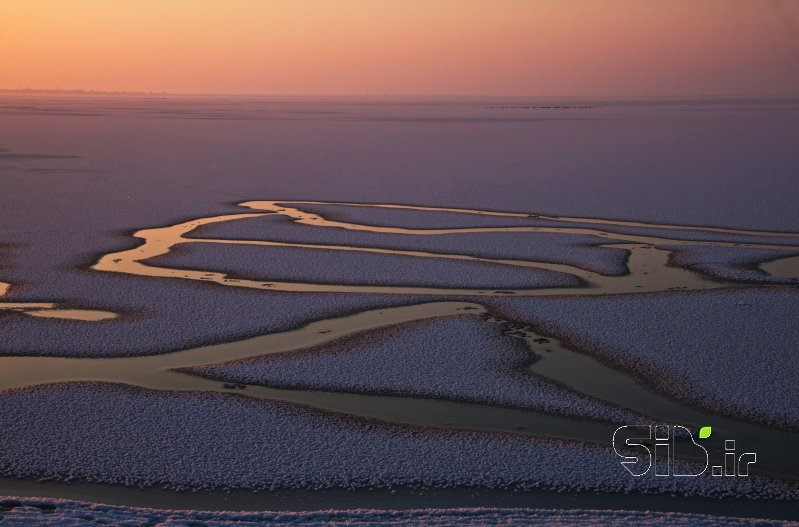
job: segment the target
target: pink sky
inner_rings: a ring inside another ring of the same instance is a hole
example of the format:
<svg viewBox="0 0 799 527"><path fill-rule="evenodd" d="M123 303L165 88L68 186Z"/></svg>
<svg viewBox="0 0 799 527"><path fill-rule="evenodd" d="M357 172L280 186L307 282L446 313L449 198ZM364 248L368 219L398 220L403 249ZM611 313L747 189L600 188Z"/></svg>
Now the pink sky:
<svg viewBox="0 0 799 527"><path fill-rule="evenodd" d="M202 93L377 95L680 96L713 95L748 96L799 95L799 1L737 0L402 0L188 0L119 2L103 0L4 0L0 7L0 88L70 89Z"/></svg>

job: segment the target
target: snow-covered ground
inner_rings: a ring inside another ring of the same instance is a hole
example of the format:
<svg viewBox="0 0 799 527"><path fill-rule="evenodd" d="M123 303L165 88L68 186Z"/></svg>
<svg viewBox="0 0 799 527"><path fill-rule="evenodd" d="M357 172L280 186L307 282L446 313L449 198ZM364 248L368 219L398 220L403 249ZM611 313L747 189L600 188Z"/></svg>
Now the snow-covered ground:
<svg viewBox="0 0 799 527"><path fill-rule="evenodd" d="M0 475L36 479L70 480L177 488L313 489L330 488L388 488L396 486L423 486L431 488L465 487L515 489L586 490L759 498L799 498L799 487L759 478L714 478L710 476L690 478L631 477L608 446L498 434L447 431L380 424L328 415L293 405L257 401L235 396L166 393L135 390L113 385L62 385L13 391L4 395L0 407L0 433L5 447L0 450Z"/></svg>
<svg viewBox="0 0 799 527"><path fill-rule="evenodd" d="M0 525L11 527L94 527L99 524L108 524L120 527L247 527L289 525L316 527L349 526L353 527L380 526L406 527L415 526L446 527L461 527L493 525L514 526L561 526L584 527L602 525L617 527L691 527L700 525L708 527L740 527L754 525L761 527L786 527L799 525L798 522L660 512L610 511L576 509L570 510L479 508L397 510L373 510L365 509L298 512L219 512L173 511L112 506L60 500L19 498L0 498Z"/></svg>
<svg viewBox="0 0 799 527"><path fill-rule="evenodd" d="M603 357L622 367L638 373L667 393L712 411L720 409L730 414L775 423L799 426L799 363L796 344L799 339L799 327L796 316L799 311L799 291L795 288L764 288L706 292L671 292L654 295L624 295L595 298L588 297L524 299L487 299L486 303L510 318L528 322L559 338L567 340L578 348Z"/></svg>
<svg viewBox="0 0 799 527"><path fill-rule="evenodd" d="M666 246L670 249L678 249L672 259L674 264L703 272L711 276L717 277L723 280L771 283L795 283L795 281L771 276L758 268L757 264L763 262L797 255L799 252L780 251L765 249L757 249L738 247L680 247Z"/></svg>
<svg viewBox="0 0 799 527"><path fill-rule="evenodd" d="M121 312L122 316L111 323L88 324L84 322L52 319L41 319L8 313L3 315L0 353L8 355L46 355L79 357L149 355L190 348L206 344L233 341L273 332L285 331L305 325L309 321L334 317L385 307L420 303L430 297L266 292L176 280L144 278L97 272L76 271L67 275L54 294L55 299L69 298L74 306L100 307ZM23 293L8 299L28 298L33 295ZM39 294L34 297L46 300L54 299Z"/></svg>
<svg viewBox="0 0 799 527"><path fill-rule="evenodd" d="M416 210L364 207L355 207L337 204L299 204L295 205L288 203L288 207L298 207L307 212L319 215L327 219L369 225L416 229L447 228L521 227L551 225L552 221L540 221L533 217L500 217L488 215L480 215L443 211L420 211Z"/></svg>
<svg viewBox="0 0 799 527"><path fill-rule="evenodd" d="M616 275L625 274L626 250L596 246L608 240L595 236L543 233L458 233L423 236L400 234L388 234L330 228L321 228L293 223L284 216L272 215L207 225L190 234L192 237L207 238L282 241L286 242L386 248L470 255L488 258L530 260L573 265L604 274ZM470 216L478 219L473 222L447 221L450 216L458 218L458 214L412 211L401 211L410 216L420 218L414 225L422 224L422 228L444 228L451 224L480 225L489 216ZM392 222L383 222L383 214L397 212L391 209L361 209L346 207L351 210L366 210L372 213L363 219L359 214L358 220L368 225L391 226ZM507 225L508 222L485 222L491 224ZM312 207L302 205L302 210Z"/></svg>
<svg viewBox="0 0 799 527"><path fill-rule="evenodd" d="M299 207L304 211L320 215L327 219L368 225L415 229L508 227L569 227L607 229L624 234L644 234L681 240L697 240L724 241L740 243L764 243L799 244L799 237L788 232L783 236L762 236L754 232L748 234L682 230L649 221L646 225L636 226L612 225L592 221L589 213L576 214L575 218L581 218L580 223L568 219L547 219L539 217L532 211L524 211L532 215L522 218L472 214L460 212L430 211L407 209L391 209L363 206L353 206L334 204L286 204L290 207ZM596 219L618 220L623 218L596 216ZM785 230L795 232L794 228L786 226L776 231ZM694 226L713 226L713 223L701 223ZM679 221L673 221L676 226L684 223ZM505 212L504 208L497 211Z"/></svg>
<svg viewBox="0 0 799 527"><path fill-rule="evenodd" d="M137 244L129 235L137 229L167 225L197 217L242 211L234 203L256 199L293 199L412 204L763 229L796 229L799 154L793 139L799 132L799 122L789 102L735 104L721 101L627 102L602 101L587 109L527 111L489 110L490 101L428 101L422 105L406 101L346 101L146 98L31 98L3 96L0 106L0 186L0 281L12 283L9 300L44 301L124 313L118 321L91 326L78 322L5 316L0 352L10 354L116 355L153 353L295 327L304 321L413 299L250 293L227 288L88 272L87 268L100 255ZM488 218L363 209L348 211L378 223L411 220L427 226L446 222L494 222ZM481 239L471 251L508 253L503 243ZM571 248L554 258L584 259L586 248ZM535 248L513 248L519 252L537 252ZM593 264L605 265L604 255Z"/></svg>
<svg viewBox="0 0 799 527"><path fill-rule="evenodd" d="M394 285L449 288L465 288L514 289L563 286L579 286L582 282L573 275L546 270L469 261L333 250L210 244L181 244L171 254L147 260L150 265L164 267L223 272L232 277L269 281L362 285Z"/></svg>
<svg viewBox="0 0 799 527"><path fill-rule="evenodd" d="M611 405L579 395L541 377L522 370L532 358L523 340L503 335L503 328L475 316L460 316L413 323L363 333L352 338L337 341L311 349L214 366L194 369L206 376L245 383L351 392L399 394L462 400L499 405L529 408L562 414L588 417L621 423L636 422L641 417Z"/></svg>
<svg viewBox="0 0 799 527"><path fill-rule="evenodd" d="M795 103L601 102L591 108L535 114L487 110L488 101L401 102L222 99L212 101L138 97L5 100L0 110L0 281L12 283L8 301L49 301L122 313L118 320L93 324L4 314L0 319L0 353L83 356L151 354L285 330L313 320L392 305L419 303L416 297L274 293L89 271L97 256L137 245L132 232L210 215L241 212L235 203L259 198L397 203L776 230L796 230L799 119ZM630 478L609 449L552 440L375 425L288 406L221 396L145 392L110 386L56 386L0 394L0 473L7 476L177 487L304 488L410 485L577 489L797 499L796 488L752 478ZM602 298L487 299L492 306L643 375L697 405L781 424L799 425L796 351L799 293L785 288L688 294L637 295ZM618 252L576 246L591 239L566 238L570 247L557 247L542 236L537 246L521 237L509 239L451 236L442 246L478 254L529 255L584 263L617 273ZM317 279L390 281L386 259L329 259L314 252L312 257L328 267ZM447 265L432 272L426 264L403 267L408 283L495 280L508 276ZM0 522L49 520L66 524L68 515L93 514L87 505L60 505L49 515L36 508L14 507ZM405 523L426 523L440 516L444 525L508 520L508 512L427 512ZM672 515L662 518L585 514L586 523L662 521L713 525L711 519ZM373 523L386 513L340 512L345 521ZM268 249L288 273L302 259ZM227 266L233 261L218 247L207 247L200 258L217 257ZM180 517L154 516L154 521L191 524L193 512ZM455 391L484 386L451 384L418 388ZM519 392L487 392L491 398L521 401ZM408 220L362 208L362 214L397 222ZM554 513L530 512L529 517L552 521ZM441 218L418 216L427 226ZM579 510L563 521L583 519Z"/></svg>

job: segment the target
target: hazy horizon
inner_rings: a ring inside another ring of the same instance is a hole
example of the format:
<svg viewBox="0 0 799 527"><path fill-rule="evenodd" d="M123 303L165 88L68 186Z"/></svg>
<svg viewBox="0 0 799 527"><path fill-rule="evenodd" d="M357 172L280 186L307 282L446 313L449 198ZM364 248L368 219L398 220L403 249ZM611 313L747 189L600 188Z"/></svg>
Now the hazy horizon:
<svg viewBox="0 0 799 527"><path fill-rule="evenodd" d="M477 1L426 3L419 0L397 3L350 0L338 3L269 1L138 2L135 9L96 0L11 2L0 3L0 17L9 22L0 37L1 88L9 90L43 90L162 93L184 95L484 97L638 98L643 97L781 97L799 93L799 2L712 0L703 2L614 0L602 3L504 0L488 7Z"/></svg>
<svg viewBox="0 0 799 527"><path fill-rule="evenodd" d="M799 99L799 94L789 93L779 93L758 95L742 94L716 94L710 93L661 95L641 94L630 94L621 96L592 94L572 95L548 94L461 94L433 93L427 94L405 93L388 94L378 93L314 93L300 94L278 93L218 92L185 92L129 90L110 90L46 88L23 88L0 88L0 93L11 94L37 94L46 95L53 94L76 95L144 96L193 97L222 97L308 99L321 98L340 99L361 98L410 99L461 99L465 100L486 99L516 99L562 101L644 101L648 100L685 101L695 100L700 101L724 100L737 101L757 100L768 101L790 100Z"/></svg>

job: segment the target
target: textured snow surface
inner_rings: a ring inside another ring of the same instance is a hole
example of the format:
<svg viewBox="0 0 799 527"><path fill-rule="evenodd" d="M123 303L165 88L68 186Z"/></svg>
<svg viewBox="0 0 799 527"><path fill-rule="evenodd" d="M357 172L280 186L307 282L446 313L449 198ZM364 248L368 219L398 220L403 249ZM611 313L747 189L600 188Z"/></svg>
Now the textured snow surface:
<svg viewBox="0 0 799 527"><path fill-rule="evenodd" d="M118 97L102 99L8 99L2 95L0 133L4 153L0 175L0 280L13 283L10 300L60 301L75 307L123 311L122 319L95 324L4 315L0 319L0 352L77 355L152 353L296 327L309 320L419 299L349 295L290 294L250 291L165 279L147 279L87 271L99 255L136 245L131 232L209 215L242 212L235 202L263 199L332 200L414 204L767 229L796 230L799 112L795 103L654 102L645 104L602 102L592 109L563 112L485 112L491 101L387 102L231 99L189 100ZM630 478L607 448L506 436L421 431L342 420L297 408L224 397L133 392L120 387L69 387L35 389L0 395L0 471L5 475L175 486L290 487L432 485L537 486L709 494L796 495L755 478L692 478L690 482ZM678 395L708 406L780 422L799 423L796 361L798 295L787 290L652 296L497 301L520 317L536 321L665 384L680 381ZM712 367L714 378L738 381L707 383L705 374Z"/></svg>
<svg viewBox="0 0 799 527"><path fill-rule="evenodd" d="M625 234L638 234L685 240L704 240L749 243L799 244L799 236L762 236L755 233L743 234L682 230L657 225L657 221L646 226L628 226L586 222L576 223L572 221L554 219L506 217L452 212L348 206L344 205L311 205L286 203L287 206L320 215L326 219L370 225L418 229L486 227L560 227L605 230ZM582 213L574 215L579 218L590 219L589 215ZM775 229L796 231L796 226L783 229ZM597 219L622 219L597 216ZM713 226L713 224L697 224L696 226ZM660 222L679 224L683 222ZM580 234L573 237L580 238Z"/></svg>
<svg viewBox="0 0 799 527"><path fill-rule="evenodd" d="M33 98L3 95L0 107L0 148L5 148L0 175L0 281L12 283L11 300L60 301L73 306L125 312L128 316L108 323L95 324L3 315L1 353L92 354L150 353L282 329L338 311L358 310L393 300L317 295L278 296L169 280L141 279L85 270L99 255L135 245L131 232L209 215L242 212L234 203L261 198L414 204L767 229L796 229L799 114L792 103L697 101L635 103L604 101L592 108L561 111L489 110L492 101L346 101L143 98Z"/></svg>
<svg viewBox="0 0 799 527"><path fill-rule="evenodd" d="M725 280L734 280L769 283L796 283L796 281L772 276L758 268L757 264L776 259L799 255L799 252L731 247L665 247L671 249L678 249L671 259L677 265L688 267Z"/></svg>
<svg viewBox="0 0 799 527"><path fill-rule="evenodd" d="M62 385L4 393L0 402L0 435L4 442L0 454L0 476L191 488L315 489L324 488L370 488L423 485L427 487L473 486L490 488L631 491L676 493L692 495L799 498L799 488L756 478L684 478L630 477L609 447L508 435L452 432L383 425L335 417L293 406L249 400L234 396L144 392L116 386Z"/></svg>
<svg viewBox="0 0 799 527"><path fill-rule="evenodd" d="M74 527L95 527L98 523L126 527L184 527L188 526L219 527L247 527L283 525L317 526L321 527L382 525L401 527L420 526L445 527L499 525L518 526L564 526L583 527L601 525L624 527L651 526L655 527L680 526L733 527L756 525L761 527L794 526L799 524L790 521L760 520L692 514L660 512L608 511L574 509L570 510L477 508L398 510L374 510L364 509L297 512L220 512L174 511L113 506L61 500L21 498L0 498L0 525L17 527L53 526Z"/></svg>
<svg viewBox="0 0 799 527"><path fill-rule="evenodd" d="M67 297L76 305L122 311L122 318L108 322L94 323L53 319L40 319L17 314L4 314L1 319L0 353L10 355L111 356L156 354L213 343L232 341L269 333L293 329L313 320L329 318L387 306L419 303L422 298L409 296L280 293L231 288L187 281L132 277L105 273L78 272L65 273L67 278L52 290L58 293L58 299ZM47 296L21 293L13 300L53 300ZM40 285L26 285L26 289L42 290Z"/></svg>
<svg viewBox="0 0 799 527"><path fill-rule="evenodd" d="M550 225L554 222L546 220L538 220L533 217L505 217L441 211L423 211L402 209L364 207L333 204L295 204L287 203L286 206L299 209L311 213L319 215L330 220L381 226L417 229L446 228L514 227Z"/></svg>
<svg viewBox="0 0 799 527"><path fill-rule="evenodd" d="M285 216L271 215L262 217L205 225L191 235L203 238L248 239L318 244L387 248L457 254L465 254L489 258L530 260L573 265L605 274L618 275L625 273L626 250L597 246L609 240L594 236L541 233L459 233L435 235L417 235L387 234L303 225L289 221ZM435 216L422 228L440 228L449 224L446 220L440 222L436 220L441 214L445 217L462 215L424 212L404 211L426 219L429 213ZM391 209L366 209L372 211L372 217L366 223L382 224L382 212L395 212ZM473 216L478 219L489 218L485 216Z"/></svg>
<svg viewBox="0 0 799 527"><path fill-rule="evenodd" d="M573 275L545 270L476 262L347 251L296 248L208 244L182 244L169 254L148 260L150 265L165 267L224 272L233 277L270 281L282 281L361 285L392 285L459 288L529 288L543 286L577 286L582 282Z"/></svg>
<svg viewBox="0 0 799 527"><path fill-rule="evenodd" d="M735 415L799 427L799 349L796 344L799 340L799 290L794 287L631 296L518 299L486 299L487 303L505 315L544 328L554 336L565 339L585 351L601 355L623 367L636 370L668 393L711 410L722 410Z"/></svg>
<svg viewBox="0 0 799 527"><path fill-rule="evenodd" d="M455 399L508 406L532 408L549 412L598 418L620 423L637 422L638 418L629 412L576 394L523 369L531 356L522 340L503 335L501 327L474 316L460 316L412 323L374 331L307 350L196 369L199 373L216 378L252 384L352 392L384 393Z"/></svg>

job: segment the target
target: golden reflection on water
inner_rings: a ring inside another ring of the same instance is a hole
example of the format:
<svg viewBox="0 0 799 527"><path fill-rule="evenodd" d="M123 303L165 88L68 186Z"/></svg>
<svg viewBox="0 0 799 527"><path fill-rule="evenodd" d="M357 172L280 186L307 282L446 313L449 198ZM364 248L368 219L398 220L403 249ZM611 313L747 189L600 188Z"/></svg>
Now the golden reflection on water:
<svg viewBox="0 0 799 527"><path fill-rule="evenodd" d="M25 311L30 316L45 318L54 318L71 320L90 321L98 321L114 319L118 316L116 313L96 310L64 309L55 308L49 309Z"/></svg>
<svg viewBox="0 0 799 527"><path fill-rule="evenodd" d="M760 266L774 277L799 276L799 245L763 243L755 238L788 238L799 234L538 215L535 220L575 224L571 227L532 225L528 226L431 229L387 227L331 220L287 204L339 205L524 218L526 214L385 204L376 205L317 202L252 201L240 204L257 212L199 218L169 226L138 231L134 235L144 241L138 247L102 256L92 268L101 271L212 282L224 286L279 291L403 294L471 297L504 295L535 296L604 295L749 286L743 283L713 279L671 262L675 247L739 247L785 251L787 256ZM571 274L584 281L579 287L536 287L528 289L503 290L325 284L280 282L229 277L220 271L176 269L151 265L146 260L168 254L179 244L249 245L267 247L290 247L481 262L489 264L542 269ZM69 381L121 383L153 390L232 393L225 383L204 377L190 368L316 346L354 333L400 323L461 314L486 314L483 305L461 301L432 303L368 311L354 315L315 322L297 330L266 335L252 339L152 356L108 358L0 357L0 390ZM592 235L608 241L599 247L611 247L628 251L627 275L605 275L568 264L395 249L248 240L197 238L187 236L200 227L228 221L260 217L268 214L282 214L296 223L318 228L333 228L389 234L432 236L457 233L542 233ZM254 385L241 386L235 394L263 400L291 402L330 411L396 422L442 426L436 416L447 414L453 428L517 431L519 422L527 423L523 432L592 441L605 440L605 425L519 409L482 409L478 406L455 402L358 394L283 389ZM581 392L642 413L692 422L707 421L705 414L679 405L598 362L564 348L535 364L531 371ZM52 303L4 302L0 309L20 312L30 316L98 322L116 317L114 313L69 308ZM719 233L754 237L752 243L676 239L653 234L615 232L614 227ZM771 445L786 441L785 433L714 417L715 422L742 438L768 437ZM11 285L0 282L0 294L7 294ZM620 385L628 386L621 395L613 390ZM540 335L528 331L531 342ZM638 390L630 403L629 391Z"/></svg>
<svg viewBox="0 0 799 527"><path fill-rule="evenodd" d="M674 265L671 259L676 247L733 247L798 252L799 246L756 242L749 243L679 239L647 233L616 232L619 227L738 235L763 238L799 236L794 233L711 227L688 226L593 218L533 215L537 221L556 221L560 226L530 226L429 229L378 226L333 220L301 210L301 205L329 205L391 209L514 218L530 218L530 214L468 209L388 204L365 204L341 202L292 201L267 201L246 201L239 205L259 212L222 215L194 219L174 225L137 231L134 236L144 241L139 247L102 256L92 269L140 276L174 278L210 282L225 286L276 291L303 292L479 296L511 295L526 296L594 295L655 292L670 290L698 290L747 285L707 277L692 270ZM577 276L583 283L578 286L495 290L488 288L448 288L383 285L329 284L269 281L268 277L258 280L227 276L223 273L200 269L190 270L148 265L146 260L169 254L176 245L193 243L315 249L478 262L485 264L542 269ZM297 224L318 228L333 228L374 233L431 236L461 233L539 233L585 235L600 237L610 242L597 247L611 247L628 251L627 275L604 275L570 264L514 259L488 258L469 255L383 248L282 242L263 240L212 239L187 236L201 227L229 221L262 217L268 214L280 214ZM72 308L50 303L0 302L0 309L37 317L84 321L101 321L116 318L117 314L105 311ZM761 264L759 268L772 276L791 279L799 276L799 257L789 254L785 257ZM0 281L0 296L7 295L12 285Z"/></svg>
<svg viewBox="0 0 799 527"><path fill-rule="evenodd" d="M60 308L55 303L21 302L0 302L0 311L19 313L31 316L46 318L53 318L83 321L97 321L114 319L119 315L106 311ZM0 281L0 297L7 295L11 288L11 284Z"/></svg>
<svg viewBox="0 0 799 527"><path fill-rule="evenodd" d="M132 249L103 255L92 269L153 277L166 277L211 282L225 286L277 291L306 292L478 296L515 295L522 296L538 296L593 295L656 292L670 290L697 290L746 285L708 278L692 270L674 265L670 259L676 247L733 247L793 252L799 251L799 245L763 243L754 240L746 243L718 241L688 240L651 234L617 232L613 227L716 233L765 238L799 236L791 233L724 228L687 226L587 218L536 215L536 220L572 223L574 227L532 225L528 226L431 229L388 227L333 220L301 210L300 205L330 205L411 210L421 212L441 212L487 216L527 218L528 214L462 209L386 204L358 204L334 202L285 201L248 201L240 205L260 212L245 214L233 214L200 218L165 227L140 230L134 236L143 240L141 245ZM489 264L540 269L570 274L581 279L584 284L574 287L539 287L513 289L414 287L386 285L376 286L269 281L268 277L259 280L228 276L224 273L201 269L189 270L150 265L145 261L169 253L176 244L204 244L302 248L454 260L464 260ZM609 242L598 247L611 247L626 250L629 254L626 275L603 275L574 265L530 260L487 258L470 255L381 248L282 242L265 240L213 239L187 236L200 227L229 221L260 217L268 214L284 215L292 222L312 228L333 228L374 233L431 236L461 233L537 233L587 235L599 237Z"/></svg>

